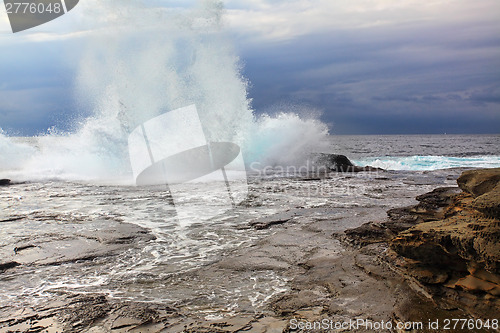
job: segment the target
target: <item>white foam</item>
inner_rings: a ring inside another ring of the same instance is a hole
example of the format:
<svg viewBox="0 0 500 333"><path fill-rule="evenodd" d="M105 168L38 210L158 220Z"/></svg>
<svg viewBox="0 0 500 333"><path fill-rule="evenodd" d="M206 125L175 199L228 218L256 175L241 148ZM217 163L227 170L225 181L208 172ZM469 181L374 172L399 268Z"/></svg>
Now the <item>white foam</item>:
<svg viewBox="0 0 500 333"><path fill-rule="evenodd" d="M493 168L500 167L500 156L495 156L490 156L453 157L449 156L419 156L397 157L375 157L358 160L353 160L353 164L364 166L368 165L389 170L410 170L417 171L436 170L440 169L465 167L470 168Z"/></svg>
<svg viewBox="0 0 500 333"><path fill-rule="evenodd" d="M126 7L119 1L120 11L116 11L117 2L88 1L91 5L81 7L92 12L82 16L83 29L94 29L80 41L86 44L85 50L75 62L79 65L75 82L75 96L83 108L91 110L91 114L74 133L60 135L48 134L37 139L38 150L14 144L0 136L0 152L2 175L5 171L19 179L49 179L82 180L118 183L133 182L128 153L127 140L131 130L140 124L167 111L194 104L198 109L207 141L226 141L240 145L247 164L257 160L269 163L290 161L320 145L328 131L325 125L314 119L304 120L292 113L281 113L275 116L255 116L247 96L247 80L241 76L241 66L230 41L222 31L222 9L219 1L204 1L193 9L176 9L154 8L138 2L128 2ZM96 17L95 13L114 13L103 20Z"/></svg>
<svg viewBox="0 0 500 333"><path fill-rule="evenodd" d="M32 146L28 144L24 143L15 142L15 140L4 135L0 128L0 170L14 170L21 169L24 165L27 160L35 153L36 149Z"/></svg>

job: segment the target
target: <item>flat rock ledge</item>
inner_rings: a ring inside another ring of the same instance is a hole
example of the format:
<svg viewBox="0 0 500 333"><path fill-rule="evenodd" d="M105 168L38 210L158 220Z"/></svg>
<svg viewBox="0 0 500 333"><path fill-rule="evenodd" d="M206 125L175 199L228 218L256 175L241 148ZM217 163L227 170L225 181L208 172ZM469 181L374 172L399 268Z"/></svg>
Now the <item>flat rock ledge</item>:
<svg viewBox="0 0 500 333"><path fill-rule="evenodd" d="M498 285L498 218L491 215L491 209L478 206L475 200L496 187L479 185L487 189L472 194L476 186L463 193L459 187L442 188L418 197L420 202L417 206L389 210L389 220L382 222L372 222L346 232L339 230L331 211L321 209L311 210L294 210L249 222L248 229L280 228L277 232L261 239L250 247L243 247L223 259L191 273L195 277L202 277L207 281L217 281L217 285L228 285L248 276L249 271L275 272L287 278L287 289L270 298L263 312L246 311L243 306L230 317L207 319L206 313L194 310L182 303L162 304L115 299L103 294L55 293L42 304L30 307L9 307L0 309L0 332L175 332L266 333L275 332L385 332L368 328L356 330L296 330L291 325L291 320L314 322L325 320L343 323L362 318L378 322L422 322L455 318L499 318L499 297L495 291ZM58 240L49 235L39 235L29 243L15 244L4 257L2 269L7 272L40 265L56 265L60 263L116 253L133 240L149 241L151 235L138 227L116 224L99 234L79 235L75 241L89 244L61 253L57 244ZM471 186L477 178L467 181L462 178L464 186ZM436 332L436 330L414 330L409 332ZM486 329L474 332L491 332Z"/></svg>
<svg viewBox="0 0 500 333"><path fill-rule="evenodd" d="M358 228L346 231L347 241L360 247L364 247L370 244L386 244L390 247L384 255L393 268L418 285L421 291L445 308L459 308L478 318L498 318L500 307L500 168L465 171L457 180L459 188L440 188L418 197L419 204L415 206L388 210L388 220L380 223L372 222L365 224Z"/></svg>

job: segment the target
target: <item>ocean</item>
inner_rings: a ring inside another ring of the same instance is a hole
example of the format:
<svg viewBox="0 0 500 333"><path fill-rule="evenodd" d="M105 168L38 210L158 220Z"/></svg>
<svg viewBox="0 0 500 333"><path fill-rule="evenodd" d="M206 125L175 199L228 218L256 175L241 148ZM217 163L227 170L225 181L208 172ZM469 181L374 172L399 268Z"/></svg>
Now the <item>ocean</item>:
<svg viewBox="0 0 500 333"><path fill-rule="evenodd" d="M455 180L463 170L473 168L500 167L500 135L401 135L397 136L326 136L328 152L346 154L356 165L370 165L386 169L386 171L352 173L333 173L325 177L281 172L281 168L268 168L266 172L249 172L247 181L248 187L245 199L229 210L219 198L212 181L193 183L184 188L183 196L176 200L189 203L187 213L180 219L163 186L136 186L122 179L107 181L101 177L91 181L86 171L79 181L74 169L67 173L62 170L48 174L45 178L28 163L29 167L1 168L0 178L10 177L14 184L0 189L0 252L4 262L14 261L20 265L1 273L0 278L0 310L43 304L63 293L101 293L118 299L181 305L210 317L242 311L261 312L271 298L289 289L290 272L272 267L244 270L232 270L220 275L210 268L226 261L243 249L250 249L262 239L285 229L300 236L302 229L313 223L325 224L325 230L339 232L375 220L384 220L387 209L414 204L416 196L441 186L456 186ZM259 229L252 227L252 221L290 212L296 214L285 225ZM39 141L33 138L17 139L13 145L22 144L21 151L41 150ZM117 240L113 234L130 225L140 227L129 235ZM214 211L209 217L199 218L208 210ZM140 237L136 234L148 234L154 237Z"/></svg>

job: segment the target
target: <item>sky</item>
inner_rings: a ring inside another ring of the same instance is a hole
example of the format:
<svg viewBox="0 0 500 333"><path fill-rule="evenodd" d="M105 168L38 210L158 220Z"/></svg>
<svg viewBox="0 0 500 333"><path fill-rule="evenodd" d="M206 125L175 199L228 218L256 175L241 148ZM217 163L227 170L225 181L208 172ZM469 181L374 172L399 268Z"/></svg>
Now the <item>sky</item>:
<svg viewBox="0 0 500 333"><path fill-rule="evenodd" d="M249 82L249 95L255 113L295 110L314 110L321 113L321 119L329 125L332 134L385 134L500 133L500 0L427 0L226 0L223 20L225 31L233 41L242 66L242 73ZM4 6L0 6L0 128L12 135L32 135L45 132L50 128L66 130L86 111L79 108L71 89L76 75L75 56L71 51L77 49L82 37L87 32L75 27L74 21L96 0L80 0L80 4L67 14L47 24L16 34L11 32ZM189 0L151 0L148 4L165 7L185 7L194 4Z"/></svg>

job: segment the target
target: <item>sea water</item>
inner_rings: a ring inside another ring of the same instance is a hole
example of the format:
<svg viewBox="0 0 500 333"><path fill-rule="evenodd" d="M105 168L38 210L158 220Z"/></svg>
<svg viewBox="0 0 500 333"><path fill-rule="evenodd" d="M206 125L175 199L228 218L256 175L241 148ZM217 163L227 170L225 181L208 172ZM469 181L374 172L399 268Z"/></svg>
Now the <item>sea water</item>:
<svg viewBox="0 0 500 333"><path fill-rule="evenodd" d="M337 144L339 153L345 152L357 165L367 165L392 170L414 170L419 171L466 167L475 168L493 168L499 166L500 148L500 135L462 135L389 135L367 136L338 136L331 139L333 143Z"/></svg>

